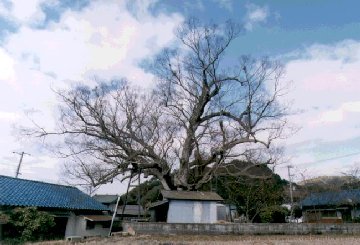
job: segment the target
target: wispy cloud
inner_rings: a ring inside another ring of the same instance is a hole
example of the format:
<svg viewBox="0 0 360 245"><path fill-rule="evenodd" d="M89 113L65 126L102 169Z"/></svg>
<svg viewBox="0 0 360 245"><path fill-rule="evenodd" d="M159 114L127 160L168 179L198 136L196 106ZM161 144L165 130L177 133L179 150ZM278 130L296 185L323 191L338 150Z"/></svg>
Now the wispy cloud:
<svg viewBox="0 0 360 245"><path fill-rule="evenodd" d="M267 6L261 6L263 7L253 4L247 4L246 6L247 12L245 18L245 27L247 30L251 30L255 27L254 26L260 23L264 23L266 22L268 17L269 17L269 10Z"/></svg>
<svg viewBox="0 0 360 245"><path fill-rule="evenodd" d="M284 58L295 59L320 60L338 60L344 62L344 63L353 62L360 60L360 42L351 39L347 39L333 44L332 45L326 44L328 45L322 44L314 44L309 47L302 49L297 50L290 53Z"/></svg>
<svg viewBox="0 0 360 245"><path fill-rule="evenodd" d="M310 123L317 124L332 123L336 123L341 122L345 120L348 113L359 113L360 111L360 101L351 101L353 102L348 102L344 103L338 108L334 110L328 110L321 113L317 119Z"/></svg>

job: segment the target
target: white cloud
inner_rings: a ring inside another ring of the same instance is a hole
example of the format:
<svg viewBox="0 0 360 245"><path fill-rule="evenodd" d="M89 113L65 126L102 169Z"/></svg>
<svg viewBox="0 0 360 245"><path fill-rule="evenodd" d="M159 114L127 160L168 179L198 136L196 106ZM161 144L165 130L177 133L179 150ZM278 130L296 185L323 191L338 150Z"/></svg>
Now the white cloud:
<svg viewBox="0 0 360 245"><path fill-rule="evenodd" d="M343 110L339 109L340 110L332 110L324 112L321 114L319 119L315 121L311 122L314 123L318 123L339 122L343 121L344 117L344 115Z"/></svg>
<svg viewBox="0 0 360 245"><path fill-rule="evenodd" d="M291 117L290 120L298 125L301 129L298 133L286 141L286 145L290 146L291 150L286 157L292 157L292 164L296 165L300 163L310 163L301 165L302 168L321 174L339 174L343 164L352 162L359 159L359 155L340 160L326 161L320 162L316 164L311 163L326 158L324 155L329 155L334 154L334 149L346 149L348 154L357 150L350 149L343 143L359 135L359 131L360 119L359 115L360 109L360 102L359 98L360 90L360 84L359 80L360 74L360 42L352 40L346 40L330 45L314 44L302 50L298 50L290 54L285 58L290 59L286 65L286 79L293 81L293 85L294 89L290 91L287 99L294 101L293 106L293 110L299 110L303 112ZM336 147L330 148L324 147L323 151L323 155L320 157L312 150L323 143L339 141ZM299 145L302 141L308 148L304 154ZM315 141L314 146L308 144L309 141Z"/></svg>
<svg viewBox="0 0 360 245"><path fill-rule="evenodd" d="M264 23L266 22L268 17L269 17L269 10L267 6L263 6L263 7L255 5L256 4L248 4L246 5L247 11L245 19L245 27L247 30L251 30L255 27L254 26L260 23Z"/></svg>
<svg viewBox="0 0 360 245"><path fill-rule="evenodd" d="M339 42L332 45L314 44L304 50L297 50L288 54L288 57L293 58L300 58L304 59L321 61L328 60L337 60L345 63L358 61L360 56L360 42L353 40L349 39L345 40Z"/></svg>
<svg viewBox="0 0 360 245"><path fill-rule="evenodd" d="M0 15L8 20L16 23L22 25L24 24L27 25L37 24L43 22L45 18L45 15L41 8L41 6L45 4L48 5L52 5L56 4L57 0L53 0L49 1L45 0L25 0L27 1L19 0L8 0L8 4L2 3L0 1Z"/></svg>
<svg viewBox="0 0 360 245"><path fill-rule="evenodd" d="M360 112L360 101L353 101L355 102L351 102L343 103L338 109L334 110L329 110L321 113L318 119L314 121L310 122L316 124L332 123L336 123L344 121L346 119L346 115L347 113L356 112Z"/></svg>
<svg viewBox="0 0 360 245"><path fill-rule="evenodd" d="M69 79L79 81L95 76L109 79L115 76L126 76L138 80L151 80L150 76L137 67L137 62L144 58L152 55L162 47L168 44L173 38L173 30L182 20L181 15L160 15L156 17L144 12L141 17L135 18L126 8L125 2L118 3L114 1L110 2L95 1L81 12L66 11L62 16L59 23L50 23L47 30L35 30L28 27L22 27L17 34L9 38L6 47L17 59L27 63L31 66L37 65L40 71L54 75L60 80Z"/></svg>
<svg viewBox="0 0 360 245"><path fill-rule="evenodd" d="M353 112L360 112L360 101L356 101L352 102L349 102L342 105L342 109L346 111Z"/></svg>
<svg viewBox="0 0 360 245"><path fill-rule="evenodd" d="M294 82L295 89L291 93L297 107L301 107L307 110L314 106L319 107L323 110L330 110L326 107L338 108L344 103L351 101L357 101L360 90L360 84L359 80L360 72L360 55L354 56L350 55L353 53L360 53L360 42L356 42L352 40L347 40L331 45L314 45L309 47L304 50L296 51L291 54L292 58L286 65L287 76L286 78ZM349 56L351 56L351 62L344 62L344 60L349 60ZM350 50L352 51L346 52L343 50Z"/></svg>
<svg viewBox="0 0 360 245"><path fill-rule="evenodd" d="M16 113L10 112L0 111L0 121L15 121L21 117Z"/></svg>
<svg viewBox="0 0 360 245"><path fill-rule="evenodd" d="M183 18L180 14L160 14L153 16L149 10L153 2L147 1L137 1L130 13L126 1L93 1L80 11L67 10L62 14L57 22L49 22L45 29L32 28L30 23L34 23L41 8L42 0L28 2L30 8L26 10L16 10L18 2L10 9L0 4L0 15L6 14L20 25L17 32L8 34L7 38L0 45L0 96L1 100L0 107L0 156L2 156L0 167L1 174L13 175L18 161L16 157L6 161L5 156L12 156L12 151L25 151L31 153L33 157L31 162L25 162L22 172L22 177L49 181L49 177L56 181L59 167L58 160L50 158L38 149L39 146L22 138L14 138L12 124L17 123L26 124L26 118L23 114L24 110L38 110L42 112L32 115L40 125L50 128L55 124L54 109L56 102L55 95L51 89L66 86L73 81L78 82L90 82L95 76L99 79L111 79L115 77L127 77L142 85L146 86L151 84L153 77L139 68L138 63L144 58L150 57L174 40L173 29L182 22Z"/></svg>
<svg viewBox="0 0 360 245"><path fill-rule="evenodd" d="M15 83L14 78L15 80L15 75L14 66L15 62L11 56L4 50L0 48L0 65L1 69L0 76L0 80L1 84L3 82L11 84L13 84Z"/></svg>
<svg viewBox="0 0 360 245"><path fill-rule="evenodd" d="M34 20L41 21L44 17L44 15L40 9L40 4L44 1L42 0L28 0L24 1L18 0L14 0L16 1L12 1L12 10L11 12L14 17L18 20L22 22L26 22Z"/></svg>

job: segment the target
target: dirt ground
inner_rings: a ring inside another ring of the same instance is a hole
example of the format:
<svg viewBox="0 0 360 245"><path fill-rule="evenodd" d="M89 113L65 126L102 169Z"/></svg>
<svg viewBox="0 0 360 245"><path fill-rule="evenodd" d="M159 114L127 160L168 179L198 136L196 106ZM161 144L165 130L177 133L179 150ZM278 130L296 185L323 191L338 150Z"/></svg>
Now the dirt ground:
<svg viewBox="0 0 360 245"><path fill-rule="evenodd" d="M227 235L223 236L185 235L152 236L148 235L137 235L130 237L93 238L84 240L80 242L73 242L57 241L36 243L39 245L53 245L76 244L84 244L88 245L93 244L98 244L103 245L108 244L131 245L186 245L190 244L209 245L217 245L221 244L232 245L251 245L305 245L309 244L340 245L353 245L360 244L360 236L353 236L337 235L327 236L323 235L281 236L243 236Z"/></svg>

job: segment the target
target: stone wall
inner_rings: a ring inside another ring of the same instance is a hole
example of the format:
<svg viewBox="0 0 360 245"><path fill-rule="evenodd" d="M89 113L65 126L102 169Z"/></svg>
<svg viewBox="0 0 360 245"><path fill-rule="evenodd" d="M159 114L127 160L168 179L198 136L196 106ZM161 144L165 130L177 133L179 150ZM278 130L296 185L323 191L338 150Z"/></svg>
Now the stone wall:
<svg viewBox="0 0 360 245"><path fill-rule="evenodd" d="M271 235L282 234L286 235L315 234L360 234L360 224L310 224L304 223L298 224L294 223L272 224L246 224L242 223L216 224L189 224L191 223L183 224L176 223L170 224L171 223L124 222L123 227L124 231L126 231L131 227L137 234L209 234L218 235L233 234L244 235L267 234Z"/></svg>

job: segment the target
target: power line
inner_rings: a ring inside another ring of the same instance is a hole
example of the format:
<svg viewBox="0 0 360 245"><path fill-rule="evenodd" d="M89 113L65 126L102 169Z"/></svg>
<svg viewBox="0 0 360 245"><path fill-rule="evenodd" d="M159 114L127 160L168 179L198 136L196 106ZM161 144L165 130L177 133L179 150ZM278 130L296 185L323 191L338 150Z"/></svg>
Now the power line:
<svg viewBox="0 0 360 245"><path fill-rule="evenodd" d="M318 160L316 161L312 161L300 163L297 163L296 166L302 165L313 164L314 164L327 161L339 159L344 158L351 156L358 155L360 154L360 152L354 152L356 153L345 154L347 155L342 155L334 157L323 159ZM282 168L287 168L287 166L281 166L283 167L279 167Z"/></svg>

